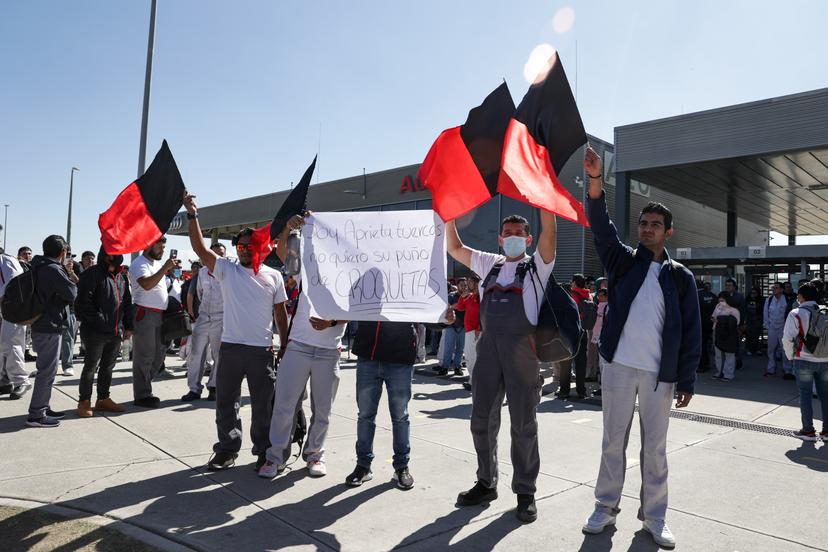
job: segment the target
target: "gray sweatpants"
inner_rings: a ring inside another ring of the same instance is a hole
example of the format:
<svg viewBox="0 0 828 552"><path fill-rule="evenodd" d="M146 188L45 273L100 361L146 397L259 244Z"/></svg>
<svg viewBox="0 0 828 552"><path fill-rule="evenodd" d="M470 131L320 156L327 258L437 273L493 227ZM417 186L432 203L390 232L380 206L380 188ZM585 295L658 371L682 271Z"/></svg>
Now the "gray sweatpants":
<svg viewBox="0 0 828 552"><path fill-rule="evenodd" d="M203 389L202 381L207 363L206 361L208 346L213 360L213 366L208 380L207 387L215 388L220 355L221 337L223 326L223 317L221 313L212 315L208 313L201 312L192 327L192 334L189 338L190 342L190 354L187 360L187 374L189 390L196 393L201 393Z"/></svg>
<svg viewBox="0 0 828 552"><path fill-rule="evenodd" d="M339 362L340 354L337 349L329 349L316 347L295 341L289 341L287 348L278 368L275 390L275 401L270 427L270 439L271 447L267 452L268 459L279 465L283 464L287 461L293 434L295 414L309 378L311 387L311 401L312 415L307 440L304 446L303 457L306 461L313 460L324 460L324 444L328 429L331 409L339 384Z"/></svg>
<svg viewBox="0 0 828 552"><path fill-rule="evenodd" d="M162 325L163 317L162 313L150 311L139 306L136 310L133 338L133 394L135 401L152 396L152 378L159 371L165 355L166 348L162 338Z"/></svg>
<svg viewBox="0 0 828 552"><path fill-rule="evenodd" d="M517 494L534 494L540 466L538 445L536 409L540 401L543 380L539 373L539 363L529 336L503 335L484 331L477 342L477 358L473 370L471 431L477 455L478 465L477 480L491 489L497 486L498 479L497 444L504 393L507 399L511 424L511 458L513 466L512 491Z"/></svg>
<svg viewBox="0 0 828 552"><path fill-rule="evenodd" d="M253 455L264 454L270 446L268 434L272 411L275 374L271 364L273 355L269 348L223 342L220 349L222 366L217 375L216 421L218 441L213 448L214 452L222 452L238 453L242 443L242 425L239 413L240 407L242 381L246 376L250 393L251 407L251 425L250 434L253 445L252 450Z"/></svg>
<svg viewBox="0 0 828 552"><path fill-rule="evenodd" d="M16 386L28 383L28 373L25 367L24 353L26 346L26 326L16 324L3 320L0 323L0 385L9 384Z"/></svg>
<svg viewBox="0 0 828 552"><path fill-rule="evenodd" d="M595 490L596 506L614 515L620 511L619 505L626 472L626 452L637 396L639 407L639 418L642 444L640 455L642 486L640 491L641 507L638 513L639 520L665 520L668 500L668 472L666 452L666 439L669 422L669 416L675 385L656 381L659 374L615 363L607 363L602 360L602 385L603 435L601 464Z"/></svg>
<svg viewBox="0 0 828 552"><path fill-rule="evenodd" d="M29 419L39 419L44 416L49 406L53 385L56 375L60 358L62 336L58 333L46 333L32 332L33 345L38 354L36 363L37 371L29 408Z"/></svg>

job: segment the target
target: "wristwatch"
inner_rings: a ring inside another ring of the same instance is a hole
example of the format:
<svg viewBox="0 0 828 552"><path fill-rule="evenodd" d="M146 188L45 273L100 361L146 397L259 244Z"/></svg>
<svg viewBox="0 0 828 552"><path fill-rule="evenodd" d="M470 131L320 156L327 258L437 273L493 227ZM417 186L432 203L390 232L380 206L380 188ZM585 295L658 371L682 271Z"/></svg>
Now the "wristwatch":
<svg viewBox="0 0 828 552"><path fill-rule="evenodd" d="M198 217L197 211L196 213L191 213L187 212L186 216L188 220L190 220L197 219Z"/></svg>

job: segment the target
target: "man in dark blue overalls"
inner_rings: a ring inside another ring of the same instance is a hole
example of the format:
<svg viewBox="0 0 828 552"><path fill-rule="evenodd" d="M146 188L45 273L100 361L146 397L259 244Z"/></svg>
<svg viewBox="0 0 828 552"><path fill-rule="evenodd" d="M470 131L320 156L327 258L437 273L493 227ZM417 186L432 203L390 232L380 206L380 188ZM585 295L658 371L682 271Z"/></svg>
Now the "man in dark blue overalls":
<svg viewBox="0 0 828 552"><path fill-rule="evenodd" d="M448 252L453 258L484 278L481 295L480 316L482 331L477 344L477 357L473 371L471 430L478 460L477 481L474 487L458 495L458 505L465 506L486 503L497 498L498 467L497 462L497 440L504 394L508 402L512 437L511 458L514 469L511 489L518 495L517 516L521 521L530 522L538 518L534 497L540 464L538 448L536 409L540 399L542 381L534 345L534 332L541 298L554 265L556 246L556 220L553 214L541 210L542 229L534 256L527 255L526 250L532 243L528 220L513 214L502 221L498 242L506 255L493 254L472 249L462 244L453 220L446 223ZM528 268L532 260L535 268Z"/></svg>

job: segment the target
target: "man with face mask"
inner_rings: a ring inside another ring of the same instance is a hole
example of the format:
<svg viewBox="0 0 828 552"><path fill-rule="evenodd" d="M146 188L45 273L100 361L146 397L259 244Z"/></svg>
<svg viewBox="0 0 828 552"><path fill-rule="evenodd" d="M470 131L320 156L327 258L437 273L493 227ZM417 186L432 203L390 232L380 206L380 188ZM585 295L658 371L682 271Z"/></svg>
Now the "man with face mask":
<svg viewBox="0 0 828 552"><path fill-rule="evenodd" d="M264 454L270 446L269 431L273 404L275 373L273 365L273 325L274 317L280 336L281 348L286 346L288 322L286 304L287 297L282 274L263 264L257 270L253 262L252 228L244 228L233 240L238 257L238 264L219 255L204 246L194 196L185 192L184 203L189 223L189 238L194 251L221 286L223 306L223 327L219 355L221 363L216 382L216 421L218 440L213 447L214 454L207 464L207 470L219 470L232 467L242 446L242 427L239 412L242 381L247 378L251 402L251 428L252 452L259 457L257 469L265 463Z"/></svg>
<svg viewBox="0 0 828 552"><path fill-rule="evenodd" d="M508 401L512 438L511 455L513 466L512 490L517 494L517 517L523 522L532 522L538 517L534 497L540 464L538 448L536 409L540 399L542 380L533 342L539 307L547 281L553 270L556 251L556 217L549 212L541 211L542 230L535 253L531 258L526 252L533 241L527 219L516 215L507 217L502 221L498 243L506 255L493 254L472 249L462 243L454 221L446 222L447 250L453 258L483 278L479 316L482 329L477 346L478 355L474 367L470 367L472 398L471 430L478 460L477 481L474 487L458 496L458 505L468 506L489 502L497 498L496 488L499 477L497 461L497 439L504 393Z"/></svg>
<svg viewBox="0 0 828 552"><path fill-rule="evenodd" d="M602 389L603 435L601 464L595 489L595 509L582 528L584 533L598 534L616 521L627 467L626 452L636 401L641 429L641 469L642 473L641 502L638 517L658 545L669 548L675 547L675 540L665 521L667 510L667 478L666 440L672 400L677 390L676 408L686 407L692 398L701 349L701 331L700 308L693 273L671 260L665 248L667 239L672 235L673 214L661 203L650 203L640 211L638 227L639 244L636 250L624 244L609 216L603 186L601 157L589 146L584 159L584 168L590 180L587 212L597 252L612 284L608 300L607 315L602 324L599 347L602 364Z"/></svg>
<svg viewBox="0 0 828 552"><path fill-rule="evenodd" d="M124 408L109 397L113 370L123 339L129 338L132 332L133 310L129 284L122 270L123 255L109 255L101 248L97 257L97 264L90 264L79 277L78 296L75 303L76 314L80 322L80 332L86 351L80 382L77 415L82 418L93 417L91 401L94 379L97 370L97 399L94 410L106 412L123 412Z"/></svg>
<svg viewBox="0 0 828 552"><path fill-rule="evenodd" d="M130 290L135 307L133 345L133 385L134 405L146 408L157 408L160 402L158 398L152 395L152 376L160 371L164 359L166 349L162 334L163 314L168 305L169 294L165 274L177 265L176 260L171 258L162 263L167 238L161 237L132 262L129 269Z"/></svg>
<svg viewBox="0 0 828 552"><path fill-rule="evenodd" d="M34 427L57 427L65 413L52 411L49 405L53 383L56 375L60 356L62 334L69 326L69 305L75 302L77 291L76 285L78 278L73 271L71 262L67 263L68 245L62 236L50 235L43 241L43 255L33 258L31 270L36 271L37 285L36 291L46 312L32 324L32 340L37 353L37 373L30 403L27 425Z"/></svg>

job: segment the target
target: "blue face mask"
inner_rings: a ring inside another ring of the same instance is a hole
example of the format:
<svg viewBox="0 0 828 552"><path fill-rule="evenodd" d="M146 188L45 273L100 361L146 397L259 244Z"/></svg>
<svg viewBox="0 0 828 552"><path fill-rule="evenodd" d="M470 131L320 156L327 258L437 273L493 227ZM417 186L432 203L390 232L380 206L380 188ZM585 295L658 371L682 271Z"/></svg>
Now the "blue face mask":
<svg viewBox="0 0 828 552"><path fill-rule="evenodd" d="M507 257L513 258L522 256L525 254L527 246L527 240L525 237L517 236L511 236L503 239L503 249Z"/></svg>
<svg viewBox="0 0 828 552"><path fill-rule="evenodd" d="M182 274L182 270L180 269L174 269L173 272L173 276L176 278L181 278Z"/></svg>

